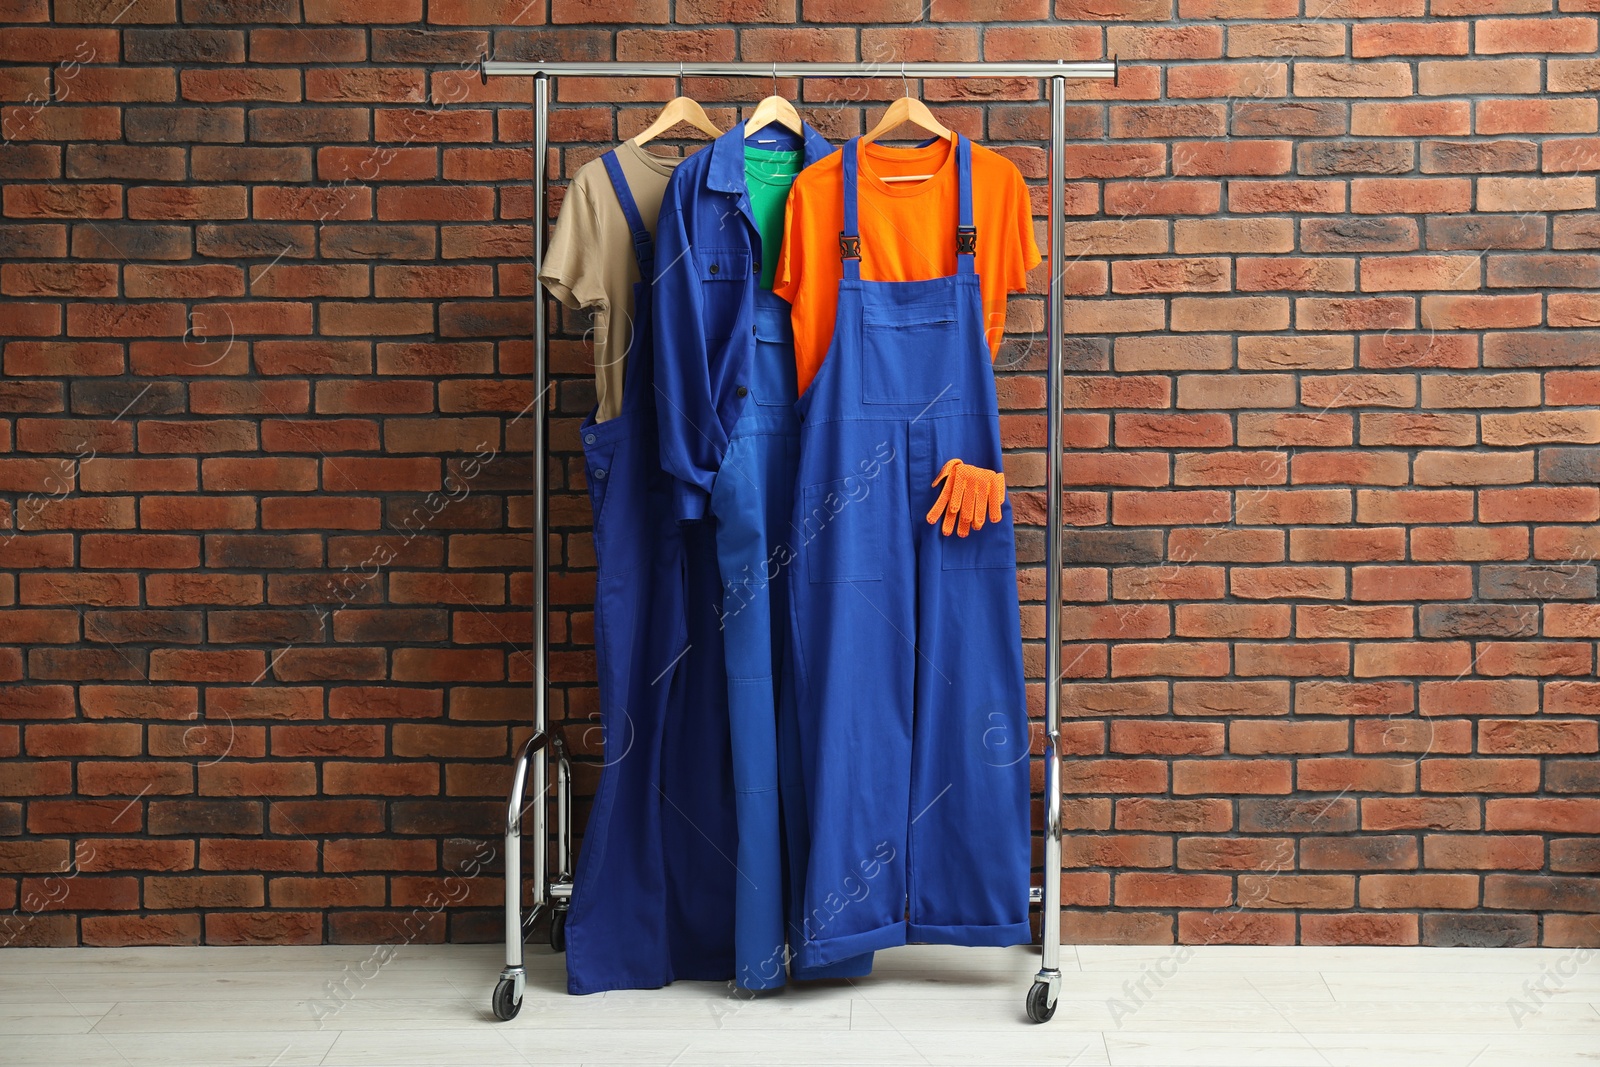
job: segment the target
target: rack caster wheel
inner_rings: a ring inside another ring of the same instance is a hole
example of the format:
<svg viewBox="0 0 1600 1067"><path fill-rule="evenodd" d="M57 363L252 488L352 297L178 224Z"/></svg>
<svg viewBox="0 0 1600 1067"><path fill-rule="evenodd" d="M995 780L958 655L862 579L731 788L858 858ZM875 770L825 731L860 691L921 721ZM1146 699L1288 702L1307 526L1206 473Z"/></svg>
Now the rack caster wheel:
<svg viewBox="0 0 1600 1067"><path fill-rule="evenodd" d="M1026 999L1026 1009L1029 1019L1036 1023L1043 1023L1049 1021L1054 1015L1057 1004L1049 1002L1049 988L1047 984L1042 982L1037 982L1031 987Z"/></svg>
<svg viewBox="0 0 1600 1067"><path fill-rule="evenodd" d="M503 978L497 984L492 997L492 1010L498 1020L505 1021L512 1019L519 1013L522 1003L520 999L514 999L514 985L511 979Z"/></svg>
<svg viewBox="0 0 1600 1067"><path fill-rule="evenodd" d="M555 911L552 916L549 939L550 948L557 954L563 953L566 948L566 932L567 910L563 908Z"/></svg>

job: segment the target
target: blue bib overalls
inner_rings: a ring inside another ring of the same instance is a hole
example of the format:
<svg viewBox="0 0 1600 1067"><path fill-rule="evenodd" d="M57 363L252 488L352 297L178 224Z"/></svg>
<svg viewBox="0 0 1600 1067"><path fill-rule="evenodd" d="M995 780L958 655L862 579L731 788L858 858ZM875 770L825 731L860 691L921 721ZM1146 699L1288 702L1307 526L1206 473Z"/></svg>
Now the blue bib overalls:
<svg viewBox="0 0 1600 1067"><path fill-rule="evenodd" d="M959 211L957 274L928 280L878 282L860 278L856 139L843 149L844 265L833 337L822 366L795 408L801 420L798 488L791 534L797 550L789 572L801 752L811 833L798 960L802 965L822 965L910 941L994 946L1029 942L1028 727L1026 717L1012 510L967 537L946 536L924 519L939 493L930 483L951 457L996 471L1003 469L995 386L974 265L970 141L958 137Z"/></svg>
<svg viewBox="0 0 1600 1067"><path fill-rule="evenodd" d="M788 535L799 452L799 422L795 412L796 372L789 302L765 289L756 287L751 328L756 346L740 391L744 407L732 430L709 500L717 525L718 560L723 582L722 610L737 803L739 883L736 908L737 984L746 989L765 989L784 985L787 966L784 900L796 911L803 889L807 832L789 651L789 605L783 572L794 551ZM794 977L804 979L858 977L871 971L869 955L821 968L794 967Z"/></svg>
<svg viewBox="0 0 1600 1067"><path fill-rule="evenodd" d="M629 190L614 152L602 157L633 237L642 281L636 285L621 412L614 418L597 424L592 413L581 426L598 570L594 624L605 757L578 861L567 928L568 990L573 994L660 986L676 979L727 980L733 970L732 933L727 917L733 905L735 836L726 689L716 603L705 602L719 590L712 531L679 526L672 514L672 479L661 470L653 387L649 285L654 274L654 243Z"/></svg>

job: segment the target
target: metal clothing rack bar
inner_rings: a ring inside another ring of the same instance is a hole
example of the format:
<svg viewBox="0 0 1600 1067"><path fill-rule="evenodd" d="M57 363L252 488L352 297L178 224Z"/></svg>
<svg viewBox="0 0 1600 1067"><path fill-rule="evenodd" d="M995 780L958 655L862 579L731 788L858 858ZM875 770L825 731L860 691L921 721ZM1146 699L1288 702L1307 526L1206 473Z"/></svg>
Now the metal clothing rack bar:
<svg viewBox="0 0 1600 1067"><path fill-rule="evenodd" d="M544 253L549 78L567 76L611 78L714 76L880 78L1020 78L1048 80L1051 130L1049 161L1049 278L1046 313L1048 353L1046 415L1050 455L1047 473L1045 619L1046 666L1044 830L1045 838L1043 884L1030 892L1030 900L1042 904L1042 960L1026 999L1027 1015L1037 1023L1051 1018L1059 996L1061 840L1059 731L1060 727L1060 577L1062 541L1062 462L1061 421L1063 228L1065 135L1065 88L1067 79L1118 79L1118 63L1112 61L1076 62L753 63L670 63L481 61L480 75L533 77L534 142L533 193L537 211L533 245L534 276L540 273ZM571 895L570 770L560 738L548 732L547 625L548 363L544 296L535 298L534 327L534 567L533 640L534 664L534 732L515 762L505 833L505 905L506 963L493 997L493 1011L502 1021L517 1014L526 988L523 943L526 929L544 908L552 909L551 945L559 951L564 945L564 918ZM546 790L552 749L558 766L558 874L549 879ZM524 915L522 907L521 839L523 816L530 816L538 846L533 855L534 906ZM524 804L528 779L538 783L532 802Z"/></svg>

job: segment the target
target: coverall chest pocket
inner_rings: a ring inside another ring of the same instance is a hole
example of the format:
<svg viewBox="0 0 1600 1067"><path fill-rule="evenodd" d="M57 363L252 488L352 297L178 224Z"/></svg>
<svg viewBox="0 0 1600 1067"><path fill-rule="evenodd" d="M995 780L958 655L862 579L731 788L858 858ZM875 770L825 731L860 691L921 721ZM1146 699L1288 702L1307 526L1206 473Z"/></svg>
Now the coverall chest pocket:
<svg viewBox="0 0 1600 1067"><path fill-rule="evenodd" d="M721 352L732 341L746 284L750 275L751 252L748 248L724 247L695 248L691 255L701 288L703 325L707 348L713 353Z"/></svg>
<svg viewBox="0 0 1600 1067"><path fill-rule="evenodd" d="M879 306L869 303L863 308L862 355L862 399L864 403L901 405L942 403L959 399L961 391L957 375L960 361L968 355L953 302Z"/></svg>
<svg viewBox="0 0 1600 1067"><path fill-rule="evenodd" d="M797 526L797 536L803 541L809 580L814 583L882 580L884 572L883 560L888 550L886 516L882 514L885 495L865 477L851 477L804 487L802 495L803 513Z"/></svg>
<svg viewBox="0 0 1600 1067"><path fill-rule="evenodd" d="M725 247L707 247L696 252L702 282L741 281L749 278L751 255L749 248Z"/></svg>
<svg viewBox="0 0 1600 1067"><path fill-rule="evenodd" d="M757 306L754 311L753 333L755 340L755 351L749 374L749 388L758 406L792 408L797 395L797 375L790 315L787 307Z"/></svg>

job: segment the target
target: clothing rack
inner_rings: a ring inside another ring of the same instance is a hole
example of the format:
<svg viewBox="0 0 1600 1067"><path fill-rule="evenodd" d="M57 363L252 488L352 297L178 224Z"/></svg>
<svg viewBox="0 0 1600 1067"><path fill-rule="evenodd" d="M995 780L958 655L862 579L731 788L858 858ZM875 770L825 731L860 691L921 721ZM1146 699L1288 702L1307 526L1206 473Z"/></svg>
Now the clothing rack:
<svg viewBox="0 0 1600 1067"><path fill-rule="evenodd" d="M1065 129L1065 82L1072 79L1118 79L1116 57L1098 62L719 63L531 62L482 60L479 71L484 82L492 75L533 77L534 141L533 191L537 210L533 249L534 278L542 269L547 224L545 171L550 78L566 76L613 78L712 76L876 78L1020 78L1048 80L1051 127L1049 162L1049 280L1045 323L1048 343L1047 432L1051 453L1047 476L1045 581L1046 706L1043 885L1030 889L1030 902L1042 904L1042 961L1025 1003L1030 1020L1041 1023L1053 1016L1059 992L1061 842L1059 733L1060 723L1060 641L1062 514L1061 384L1063 337L1061 332ZM533 650L534 654L534 732L517 757L508 803L505 836L505 964L492 1000L496 1017L509 1020L521 1008L526 979L522 948L527 928L545 907L552 908L551 945L559 951L564 945L564 921L572 890L570 815L570 768L561 739L547 730L547 403L548 380L545 299L540 293L534 303L534 556ZM535 901L524 916L522 907L521 832L526 787L530 774L541 784L530 806L535 839L541 844L532 857ZM553 750L557 761L559 874L552 880L547 875L549 755Z"/></svg>

